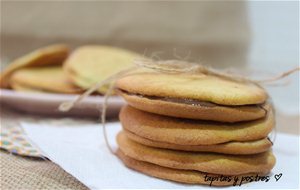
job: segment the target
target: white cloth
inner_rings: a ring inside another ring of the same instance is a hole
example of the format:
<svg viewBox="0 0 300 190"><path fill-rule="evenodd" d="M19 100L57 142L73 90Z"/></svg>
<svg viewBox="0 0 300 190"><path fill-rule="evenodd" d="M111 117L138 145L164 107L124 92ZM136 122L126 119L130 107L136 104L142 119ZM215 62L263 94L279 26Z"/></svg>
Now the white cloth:
<svg viewBox="0 0 300 190"><path fill-rule="evenodd" d="M150 189L157 188L163 188L167 189L172 188L209 188L208 186L190 185L181 184L155 178L139 173L125 167L120 160L109 152L103 139L102 129L100 124L91 124L80 126L65 126L43 125L23 122L22 126L30 139L34 143L45 153L49 159L57 164L84 184L91 189L127 188L146 188ZM295 136L283 134L278 134L273 149L273 151L277 159L276 167L272 170L270 182L255 182L243 185L238 188L270 189L275 189L299 188L299 136ZM120 123L109 123L107 126L110 142L113 147L116 148L115 136L121 129ZM274 175L282 172L282 177L276 182Z"/></svg>

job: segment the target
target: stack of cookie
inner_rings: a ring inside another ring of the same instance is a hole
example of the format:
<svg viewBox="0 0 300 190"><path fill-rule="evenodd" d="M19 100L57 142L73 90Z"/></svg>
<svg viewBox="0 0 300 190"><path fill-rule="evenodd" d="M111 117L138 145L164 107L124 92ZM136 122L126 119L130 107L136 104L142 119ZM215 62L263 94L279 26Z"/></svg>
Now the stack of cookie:
<svg viewBox="0 0 300 190"><path fill-rule="evenodd" d="M14 60L0 73L0 88L12 89L16 91L26 92L49 93L74 94L79 94L95 85L96 83L104 80L115 73L133 65L133 60L141 56L134 52L127 50L109 46L93 45L81 46L72 51L67 45L59 44L55 44L37 49ZM107 90L107 86L105 86L100 89L98 89L96 93L101 94L105 94Z"/></svg>
<svg viewBox="0 0 300 190"><path fill-rule="evenodd" d="M229 79L203 74L180 75L151 73L146 72L133 74L119 79L116 84L118 93L130 104L121 109L120 118L123 128L117 137L119 147L118 155L125 165L140 172L159 178L171 180L179 182L197 184L205 184L218 186L237 185L252 181L258 181L272 169L275 164L275 158L270 150L272 143L267 137L274 126L274 117L271 105L267 102L268 97L266 91L255 84L247 82L239 82Z"/></svg>

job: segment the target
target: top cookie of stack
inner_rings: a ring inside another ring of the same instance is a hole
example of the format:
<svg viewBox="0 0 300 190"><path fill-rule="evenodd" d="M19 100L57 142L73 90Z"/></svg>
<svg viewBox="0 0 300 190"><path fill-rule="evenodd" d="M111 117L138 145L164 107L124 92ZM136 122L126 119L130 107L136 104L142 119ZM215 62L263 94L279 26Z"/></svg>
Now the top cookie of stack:
<svg viewBox="0 0 300 190"><path fill-rule="evenodd" d="M132 107L145 111L162 115L191 119L208 120L224 122L234 122L254 120L265 117L267 112L271 107L266 101L268 96L264 89L252 83L241 83L209 75L202 74L192 75L177 75L150 73L140 73L131 75L123 78L117 82L118 91Z"/></svg>
<svg viewBox="0 0 300 190"><path fill-rule="evenodd" d="M232 180L210 182L204 179L207 175L214 177L224 175L231 179L235 176L239 179L238 184L246 183L242 177L249 176L254 177L268 173L275 166L275 158L270 150L272 143L267 137L275 123L271 105L268 102L268 95L262 87L250 82L240 82L235 80L204 74L168 74L149 72L140 72L123 77L116 82L117 92L126 100L129 105L124 107L120 113L120 120L124 130L118 134L117 140L119 145L118 155L123 162L129 167L155 177L186 183L204 184L220 186L233 185Z"/></svg>

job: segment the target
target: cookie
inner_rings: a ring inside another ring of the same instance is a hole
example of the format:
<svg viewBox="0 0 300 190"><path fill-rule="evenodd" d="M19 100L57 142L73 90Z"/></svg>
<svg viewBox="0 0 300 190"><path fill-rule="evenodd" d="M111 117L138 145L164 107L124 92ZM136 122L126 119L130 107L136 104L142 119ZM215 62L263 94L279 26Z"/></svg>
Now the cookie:
<svg viewBox="0 0 300 190"><path fill-rule="evenodd" d="M57 45L53 45L41 48L34 51L19 58L15 60L7 66L1 74L0 77L0 87L3 88L10 88L9 83L11 74L17 70L22 68L34 66L38 66L55 65L62 64L62 63L67 57L69 53L69 49L66 45L62 45L61 44Z"/></svg>
<svg viewBox="0 0 300 190"><path fill-rule="evenodd" d="M10 82L13 89L17 91L33 91L40 92L61 93L65 93L70 94L75 93L79 93L83 92L83 90L71 83L65 76L61 66L47 66L43 67L33 67L20 69L14 72L11 77Z"/></svg>
<svg viewBox="0 0 300 190"><path fill-rule="evenodd" d="M234 122L252 120L258 119L264 117L266 113L265 103L268 97L264 89L252 83L242 83L203 74L193 75L183 75L151 73L142 72L123 77L116 82L117 92L132 106L138 109L158 114L169 116L184 118L206 120L210 120L226 122Z"/></svg>
<svg viewBox="0 0 300 190"><path fill-rule="evenodd" d="M199 184L215 186L231 186L235 185L238 186L250 182L246 178L256 179L260 176L264 176L266 174L249 174L230 176L211 174L193 170L183 170L165 167L154 164L148 162L140 161L126 156L121 150L117 150L117 155L127 167L148 175L162 179L164 179L182 183L193 184Z"/></svg>
<svg viewBox="0 0 300 190"><path fill-rule="evenodd" d="M136 53L126 50L118 48L106 46L85 46L77 48L66 61L64 64L64 69L68 77L77 85L84 89L87 89L99 82L104 80L115 73L134 65L133 64L133 60L141 56ZM99 92L104 94L107 89L107 85L98 90Z"/></svg>
<svg viewBox="0 0 300 190"><path fill-rule="evenodd" d="M18 83L12 83L14 84L10 84L12 89L16 90L14 91L26 92L39 93L43 93L43 91L36 89L25 86L21 85L23 84L19 85Z"/></svg>
<svg viewBox="0 0 300 190"><path fill-rule="evenodd" d="M201 74L175 75L177 74L160 74L151 72L147 73L142 73L134 74L124 77L117 81L117 87L125 91L135 94L158 97L167 98L189 99L199 101L210 102L221 105L227 105L231 106L244 105L261 104L265 102L268 96L264 89L252 83L247 83L237 82L209 75Z"/></svg>
<svg viewBox="0 0 300 190"><path fill-rule="evenodd" d="M275 123L273 113L270 109L267 116L263 119L247 122L243 122L232 124L192 120L168 117L141 111L130 106L126 106L121 109L119 117L123 128L141 137L155 141L181 145L208 145L224 143L232 141L244 142L247 141L258 140L267 137L273 128Z"/></svg>
<svg viewBox="0 0 300 190"><path fill-rule="evenodd" d="M141 137L129 131L125 130L120 133L125 133L126 136L130 139L144 145L153 147L169 149L176 150L188 151L203 152L210 152L239 155L242 154L254 154L261 153L266 151L272 147L272 143L268 138L264 138L259 140L242 142L230 142L212 145L182 145L167 143L156 141Z"/></svg>
<svg viewBox="0 0 300 190"><path fill-rule="evenodd" d="M119 146L119 149L127 156L137 160L147 162L165 167L174 168L174 169L193 170L215 174L232 175L236 175L252 173L267 173L274 167L275 163L275 158L270 150L263 153L251 155L233 155L210 153L200 153L180 151L170 150L150 147L148 146L142 145L131 140L125 135L123 133L119 133L117 137L117 141Z"/></svg>

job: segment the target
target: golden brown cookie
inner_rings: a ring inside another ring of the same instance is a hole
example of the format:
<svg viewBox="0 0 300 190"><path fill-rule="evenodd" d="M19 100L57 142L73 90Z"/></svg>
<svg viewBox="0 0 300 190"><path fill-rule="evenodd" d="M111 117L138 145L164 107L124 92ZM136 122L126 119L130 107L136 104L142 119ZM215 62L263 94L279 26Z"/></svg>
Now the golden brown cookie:
<svg viewBox="0 0 300 190"><path fill-rule="evenodd" d="M113 47L105 46L90 45L77 48L66 61L64 64L64 69L68 77L77 85L84 89L87 89L99 82L104 80L110 76L116 73L133 65L133 60L141 56L136 53L123 49ZM97 91L101 93L105 93L107 88L107 85Z"/></svg>
<svg viewBox="0 0 300 190"><path fill-rule="evenodd" d="M56 45L52 45L38 49L15 60L13 62L9 64L7 68L6 67L0 76L0 87L3 88L8 88L9 86L9 82L11 74L15 71L22 68L34 66L38 66L55 65L62 64L62 63L67 57L69 53L69 48L65 45L58 44Z"/></svg>
<svg viewBox="0 0 300 190"><path fill-rule="evenodd" d="M200 171L208 173L216 174L231 175L237 175L251 173L266 173L270 171L275 164L275 158L271 151L266 152L258 154L250 155L231 155L211 153L200 153L180 151L170 150L150 147L148 146L142 145L131 140L125 135L120 132L117 137L117 141L120 149L125 155L134 159L151 163L166 167L177 169L192 170Z"/></svg>
<svg viewBox="0 0 300 190"><path fill-rule="evenodd" d="M202 152L211 152L229 154L234 154L238 155L243 154L254 154L261 153L266 151L272 147L272 143L268 138L264 138L259 140L242 142L230 142L212 145L181 145L175 144L156 141L141 137L127 130L125 130L120 133L125 133L128 138L139 143L144 145L153 147L170 149L175 150L189 151Z"/></svg>
<svg viewBox="0 0 300 190"><path fill-rule="evenodd" d="M47 66L43 67L33 67L20 69L14 72L11 77L10 82L13 89L19 91L31 91L59 93L81 93L83 90L71 83L66 77L61 67L61 66Z"/></svg>
<svg viewBox="0 0 300 190"><path fill-rule="evenodd" d="M266 137L270 133L274 126L274 119L273 112L270 110L266 118L249 122L244 122L231 124L212 122L208 122L196 120L191 120L168 117L150 113L138 110L129 106L124 106L121 110L119 117L122 124L123 128L141 137L155 141L183 145L207 145L218 144L233 141L243 142L247 141L258 140Z"/></svg>
<svg viewBox="0 0 300 190"><path fill-rule="evenodd" d="M250 178L254 180L260 177L264 177L265 174L248 174L232 176L209 174L203 172L192 170L182 170L171 168L165 167L134 159L127 156L120 150L118 150L117 153L118 156L126 166L130 168L151 176L159 178L173 181L182 183L193 184L201 184L215 186L234 186L232 185L238 186L251 181L249 180L245 180Z"/></svg>
<svg viewBox="0 0 300 190"><path fill-rule="evenodd" d="M130 105L141 110L163 115L184 118L219 121L226 122L234 122L252 120L264 117L267 113L264 104L268 97L264 89L252 83L247 83L237 82L213 76L201 74L195 75L163 74L148 72L143 72L123 77L116 82L116 84L119 94L123 96Z"/></svg>
<svg viewBox="0 0 300 190"><path fill-rule="evenodd" d="M195 119L216 121L225 122L236 122L253 120L265 117L266 114L270 107L269 103L260 104L256 105L236 106L224 106L212 103L192 100L187 99L183 100L170 98L164 98L133 94L118 89L117 93L123 97L127 102L131 106L141 110L162 115L182 118Z"/></svg>
<svg viewBox="0 0 300 190"><path fill-rule="evenodd" d="M215 104L233 106L260 104L265 102L268 96L264 89L252 83L247 83L237 82L209 75L201 74L189 74L185 75L173 74L161 74L149 72L150 73L138 73L123 77L117 81L117 87L122 90L130 93L145 96L149 96L161 98L172 98L182 100L191 100L215 103Z"/></svg>
<svg viewBox="0 0 300 190"><path fill-rule="evenodd" d="M37 89L31 88L27 86L21 85L23 84L19 85L18 83L12 83L14 84L10 84L12 89L16 91L24 92L39 93L43 93L43 91Z"/></svg>

